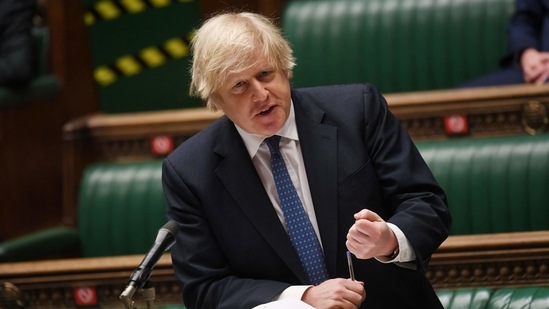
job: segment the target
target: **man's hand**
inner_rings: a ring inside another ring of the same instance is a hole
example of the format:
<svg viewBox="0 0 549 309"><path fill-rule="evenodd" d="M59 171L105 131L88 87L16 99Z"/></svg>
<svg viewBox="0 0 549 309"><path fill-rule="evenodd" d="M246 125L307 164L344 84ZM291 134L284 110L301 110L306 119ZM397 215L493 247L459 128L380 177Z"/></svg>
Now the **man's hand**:
<svg viewBox="0 0 549 309"><path fill-rule="evenodd" d="M317 286L314 286L306 290L302 297L302 301L318 309L340 308L347 309L355 309L359 307L366 298L366 293L364 289L364 283L359 281L354 281L350 279L336 278L338 279L330 279Z"/></svg>
<svg viewBox="0 0 549 309"><path fill-rule="evenodd" d="M540 52L533 48L528 48L522 53L521 58L521 64L523 71L525 83L543 84L549 76L549 53L545 52Z"/></svg>
<svg viewBox="0 0 549 309"><path fill-rule="evenodd" d="M374 257L384 257L392 255L398 246L398 242L392 230L382 218L378 214L367 209L364 209L354 215L356 222L349 230L347 237L346 246L357 258L364 259L368 259Z"/></svg>

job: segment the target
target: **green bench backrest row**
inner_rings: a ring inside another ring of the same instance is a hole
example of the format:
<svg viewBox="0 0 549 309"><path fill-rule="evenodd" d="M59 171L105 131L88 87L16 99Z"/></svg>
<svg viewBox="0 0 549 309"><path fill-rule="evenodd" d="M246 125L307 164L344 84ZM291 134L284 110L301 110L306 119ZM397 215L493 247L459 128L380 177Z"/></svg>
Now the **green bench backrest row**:
<svg viewBox="0 0 549 309"><path fill-rule="evenodd" d="M293 81L294 86L311 86L331 84L370 82L377 85L383 93L448 88L497 68L499 60L506 52L506 28L513 9L514 0L369 0L292 0L287 2L282 18L283 31L293 46L297 60Z"/></svg>
<svg viewBox="0 0 549 309"><path fill-rule="evenodd" d="M86 257L145 253L152 245L158 231L167 221L165 213L165 202L161 180L161 160L146 162L97 164L89 166L85 171L80 186L79 200L78 229L81 241L82 255Z"/></svg>
<svg viewBox="0 0 549 309"><path fill-rule="evenodd" d="M464 308L473 309L521 309L525 308L534 309L544 309L549 308L549 287L525 287L521 288L501 288L496 290L487 288L481 288L446 290L440 290L436 292L445 309L460 309Z"/></svg>
<svg viewBox="0 0 549 309"><path fill-rule="evenodd" d="M446 190L453 219L451 234L466 234L540 230L549 230L549 134L535 136L521 136L474 139L470 138L444 141L416 143L422 154L442 187ZM147 162L94 164L87 168L82 179L79 200L79 220L78 226L84 256L94 256L144 253L150 248L159 228L166 222L165 201L161 181L161 160Z"/></svg>
<svg viewBox="0 0 549 309"><path fill-rule="evenodd" d="M417 143L418 148L441 186L446 190L453 219L451 234L470 234L541 230L549 229L549 133L537 136L524 136L450 140L441 142L427 142Z"/></svg>

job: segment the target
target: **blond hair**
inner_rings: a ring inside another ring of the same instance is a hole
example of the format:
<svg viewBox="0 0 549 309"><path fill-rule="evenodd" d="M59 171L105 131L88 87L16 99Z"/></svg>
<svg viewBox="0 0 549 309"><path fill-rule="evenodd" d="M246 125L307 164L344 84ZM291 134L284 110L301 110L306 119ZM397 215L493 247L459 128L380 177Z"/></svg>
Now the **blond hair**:
<svg viewBox="0 0 549 309"><path fill-rule="evenodd" d="M215 93L230 74L242 72L254 65L251 59L257 59L258 52L267 58L272 66L285 72L290 78L295 62L291 48L288 42L284 39L280 30L270 19L255 13L242 12L240 13L225 13L212 17L204 23L196 33L191 43L191 49L193 56L193 62L190 70L191 76L190 94L201 98L211 110L216 110L215 103L216 97Z"/></svg>

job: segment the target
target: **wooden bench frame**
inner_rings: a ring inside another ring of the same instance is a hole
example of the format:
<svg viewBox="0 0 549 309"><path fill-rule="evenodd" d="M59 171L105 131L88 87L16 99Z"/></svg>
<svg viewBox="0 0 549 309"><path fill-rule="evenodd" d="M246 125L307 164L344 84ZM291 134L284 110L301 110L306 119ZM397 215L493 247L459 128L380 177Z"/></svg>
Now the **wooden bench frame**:
<svg viewBox="0 0 549 309"><path fill-rule="evenodd" d="M478 287L492 287L549 286L549 231L452 236L446 240L432 257L427 275L436 289L446 289ZM21 295L29 300L32 306L55 304L55 308L74 307L74 295L76 288L93 288L96 292L98 299L103 306L122 305L118 298L126 286L131 273L141 262L143 255L73 259L0 264L0 282L9 282L19 289ZM174 276L170 257L167 253L160 260L154 269L151 277L156 293L156 304L172 304L181 302L181 290ZM135 293L134 298L138 307L144 307L140 293Z"/></svg>

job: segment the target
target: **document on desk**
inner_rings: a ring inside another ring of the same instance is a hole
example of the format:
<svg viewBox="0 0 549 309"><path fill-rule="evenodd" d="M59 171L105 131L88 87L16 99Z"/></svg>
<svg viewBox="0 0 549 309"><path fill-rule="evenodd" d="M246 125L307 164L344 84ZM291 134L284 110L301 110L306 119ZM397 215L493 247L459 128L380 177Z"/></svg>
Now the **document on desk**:
<svg viewBox="0 0 549 309"><path fill-rule="evenodd" d="M251 309L313 309L315 308L302 301L294 299L282 299L284 300L280 300L267 303L259 305Z"/></svg>

